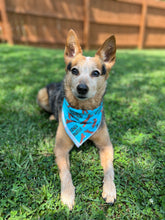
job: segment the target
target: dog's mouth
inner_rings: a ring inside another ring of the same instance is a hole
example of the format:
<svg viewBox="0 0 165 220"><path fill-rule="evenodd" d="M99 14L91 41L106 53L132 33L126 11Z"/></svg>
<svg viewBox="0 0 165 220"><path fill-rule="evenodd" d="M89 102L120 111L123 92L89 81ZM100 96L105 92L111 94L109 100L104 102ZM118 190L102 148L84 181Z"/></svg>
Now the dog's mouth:
<svg viewBox="0 0 165 220"><path fill-rule="evenodd" d="M79 98L77 99L84 100L88 98L88 97L80 95L79 95L75 97Z"/></svg>

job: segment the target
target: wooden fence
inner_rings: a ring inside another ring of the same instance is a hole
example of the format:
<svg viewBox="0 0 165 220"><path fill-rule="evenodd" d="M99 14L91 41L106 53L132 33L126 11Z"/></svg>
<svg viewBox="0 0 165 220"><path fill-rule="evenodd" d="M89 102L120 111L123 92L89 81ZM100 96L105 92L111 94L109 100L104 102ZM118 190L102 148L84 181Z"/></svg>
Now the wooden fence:
<svg viewBox="0 0 165 220"><path fill-rule="evenodd" d="M81 43L86 49L98 47L109 35L114 34L116 35L118 48L165 48L165 2L156 0L34 0L0 0L0 38L11 43L32 45L56 48L63 47L65 42L67 31L71 28L75 29L79 36Z"/></svg>

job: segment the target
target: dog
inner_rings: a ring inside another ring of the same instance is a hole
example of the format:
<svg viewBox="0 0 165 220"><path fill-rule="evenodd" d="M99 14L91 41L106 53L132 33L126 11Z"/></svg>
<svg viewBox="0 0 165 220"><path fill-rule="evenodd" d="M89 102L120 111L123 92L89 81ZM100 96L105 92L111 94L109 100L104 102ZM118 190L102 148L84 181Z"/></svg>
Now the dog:
<svg viewBox="0 0 165 220"><path fill-rule="evenodd" d="M54 151L57 165L58 166L61 183L61 200L63 204L67 205L70 210L73 209L75 197L75 188L72 182L70 170L69 153L74 144L78 147L80 146L88 139L92 140L99 150L101 163L104 171L103 189L102 196L106 202L112 205L116 199L116 188L114 182L113 155L113 147L109 135L103 111L103 97L105 93L109 71L115 63L116 57L116 43L115 36L109 37L103 44L96 53L94 57L89 57L83 56L81 47L76 33L71 29L68 33L64 53L64 58L66 66L66 74L64 80L59 83L52 83L39 90L37 97L37 101L40 107L46 111L54 115L54 117L59 123L56 134L55 145Z"/></svg>

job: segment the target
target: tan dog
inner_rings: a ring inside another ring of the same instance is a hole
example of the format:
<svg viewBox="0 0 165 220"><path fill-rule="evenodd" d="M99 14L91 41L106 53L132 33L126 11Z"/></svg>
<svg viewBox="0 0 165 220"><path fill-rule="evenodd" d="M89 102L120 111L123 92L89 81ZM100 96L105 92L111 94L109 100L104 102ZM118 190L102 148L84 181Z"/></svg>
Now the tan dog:
<svg viewBox="0 0 165 220"><path fill-rule="evenodd" d="M62 106L64 97L72 108L84 110L82 111L96 109L102 101L106 88L106 81L108 77L108 73L115 62L116 50L116 45L114 35L108 38L99 49L94 57L86 57L82 55L82 51L77 36L73 30L69 30L65 47L64 57L66 65L66 75L64 81L60 83L53 83L40 90L37 97L38 103L43 109L53 114L56 119L59 120L59 125L57 131L54 151L60 175L61 183L61 198L62 202L72 209L74 205L75 195L75 188L73 185L70 170L69 153L74 144L72 140L67 133L62 120ZM113 147L110 140L105 120L103 115L99 126L97 130L89 139L93 141L100 151L101 164L104 170L103 192L102 196L106 201L106 203L113 204L116 198L116 190L114 182L113 157Z"/></svg>

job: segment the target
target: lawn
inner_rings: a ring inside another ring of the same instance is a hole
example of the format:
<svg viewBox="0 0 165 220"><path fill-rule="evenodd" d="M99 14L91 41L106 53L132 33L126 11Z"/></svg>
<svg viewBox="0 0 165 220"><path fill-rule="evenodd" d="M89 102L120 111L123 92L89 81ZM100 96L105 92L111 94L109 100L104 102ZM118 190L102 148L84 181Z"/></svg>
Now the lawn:
<svg viewBox="0 0 165 220"><path fill-rule="evenodd" d="M114 166L115 172L115 181L117 189L117 200L114 206L107 205L101 197L102 189L103 172L100 163L98 151L92 142L87 142L78 149L74 147L70 154L72 176L76 191L76 203L74 209L70 212L60 201L60 181L57 166L54 160L53 150L57 123L48 120L49 115L39 109L36 103L37 91L50 82L63 80L64 72L63 50L38 49L24 46L10 46L2 44L0 48L0 220L5 219L15 220L20 219L72 219L76 220L95 219L140 219L164 219L165 212L165 171L164 167L165 149L165 51L161 50L118 50L116 63L110 74L107 91L104 100L104 106L106 119L115 154ZM89 51L87 55L94 55L94 51Z"/></svg>

